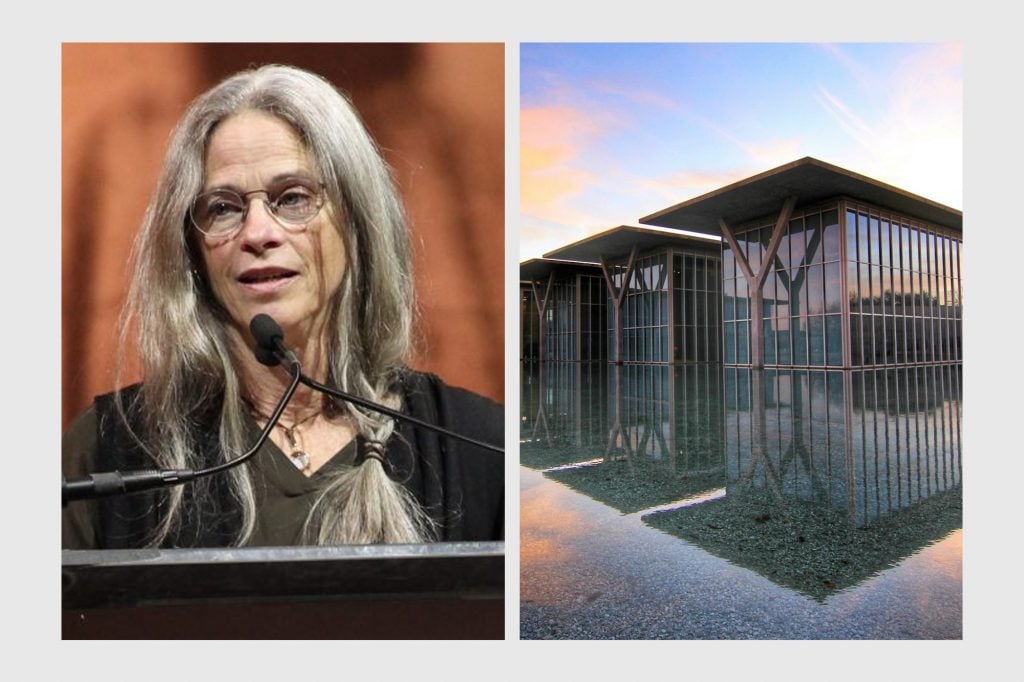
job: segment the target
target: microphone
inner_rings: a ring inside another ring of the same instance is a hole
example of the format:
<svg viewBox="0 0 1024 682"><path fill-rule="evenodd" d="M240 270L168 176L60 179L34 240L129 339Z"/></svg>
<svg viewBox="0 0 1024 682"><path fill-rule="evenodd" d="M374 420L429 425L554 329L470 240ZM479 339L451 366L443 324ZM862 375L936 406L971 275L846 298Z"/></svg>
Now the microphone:
<svg viewBox="0 0 1024 682"><path fill-rule="evenodd" d="M266 441L298 386L302 368L292 353L293 363L290 367L292 377L289 385L279 401L254 445L243 454L220 464L197 470L188 469L146 470L122 472L116 471L91 474L83 478L68 480L62 476L62 506L66 506L68 501L126 494L185 483L199 477L214 474L236 466L251 458ZM279 364L277 357L273 355L273 365Z"/></svg>
<svg viewBox="0 0 1024 682"><path fill-rule="evenodd" d="M260 363L270 367L276 366L283 361L289 370L299 363L294 353L285 347L283 342L284 338L283 330L273 318L266 314L261 313L253 317L250 322L250 331L256 343L254 354Z"/></svg>
<svg viewBox="0 0 1024 682"><path fill-rule="evenodd" d="M274 366L282 362L290 367L298 366L298 361L293 352L286 348L283 342L284 334L280 327L272 317L262 313L253 317L250 323L250 330L256 342L256 356L266 366ZM474 439L402 413L387 407L322 384L305 375L299 372L300 381L307 386L331 396L395 418L406 421L441 434L504 455L504 449L488 443Z"/></svg>

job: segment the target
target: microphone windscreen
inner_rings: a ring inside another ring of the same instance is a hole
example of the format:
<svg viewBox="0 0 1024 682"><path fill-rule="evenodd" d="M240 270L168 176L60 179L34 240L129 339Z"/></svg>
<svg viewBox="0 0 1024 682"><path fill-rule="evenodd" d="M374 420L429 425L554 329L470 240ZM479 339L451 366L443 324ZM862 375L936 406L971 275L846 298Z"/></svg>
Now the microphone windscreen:
<svg viewBox="0 0 1024 682"><path fill-rule="evenodd" d="M284 334L280 327L273 318L265 314L258 314L250 320L250 331L256 343L254 353L258 361L267 366L277 366L280 362L277 352L277 346L283 343Z"/></svg>

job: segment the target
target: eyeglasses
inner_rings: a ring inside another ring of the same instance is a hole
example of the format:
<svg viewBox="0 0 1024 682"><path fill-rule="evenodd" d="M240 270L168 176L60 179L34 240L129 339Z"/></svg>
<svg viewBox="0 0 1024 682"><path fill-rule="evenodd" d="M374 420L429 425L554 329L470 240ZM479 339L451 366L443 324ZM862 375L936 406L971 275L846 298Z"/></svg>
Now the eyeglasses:
<svg viewBox="0 0 1024 682"><path fill-rule="evenodd" d="M220 239L230 237L242 227L249 211L251 195L265 194L264 203L271 216L285 229L302 230L317 216L325 201L321 191L324 185L310 181L293 181L274 191L263 189L255 190L241 194L227 189L220 189L199 195L190 206L189 217L195 228L208 237Z"/></svg>

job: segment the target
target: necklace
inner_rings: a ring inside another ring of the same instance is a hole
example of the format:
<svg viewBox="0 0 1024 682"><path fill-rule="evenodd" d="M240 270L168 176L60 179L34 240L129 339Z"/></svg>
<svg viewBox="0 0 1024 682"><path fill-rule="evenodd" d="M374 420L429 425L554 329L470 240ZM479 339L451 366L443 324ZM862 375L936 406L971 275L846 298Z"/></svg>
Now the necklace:
<svg viewBox="0 0 1024 682"><path fill-rule="evenodd" d="M304 473L309 473L311 466L311 456L301 448L301 433L296 432L300 426L310 421L321 414L321 411L316 411L300 420L295 422L289 427L285 425L279 420L275 425L276 428L280 428L283 432L288 442L291 452L286 454L294 466ZM255 414L265 421L270 421L268 417L254 410Z"/></svg>

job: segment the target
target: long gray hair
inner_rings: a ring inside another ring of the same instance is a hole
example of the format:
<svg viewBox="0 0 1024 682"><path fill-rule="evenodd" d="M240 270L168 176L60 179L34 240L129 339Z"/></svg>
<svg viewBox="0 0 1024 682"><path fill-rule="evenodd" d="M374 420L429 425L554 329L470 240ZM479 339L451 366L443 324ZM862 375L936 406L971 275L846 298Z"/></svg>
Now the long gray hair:
<svg viewBox="0 0 1024 682"><path fill-rule="evenodd" d="M387 166L348 99L322 77L293 67L270 65L232 75L194 101L174 131L158 183L135 242L133 275L121 324L121 348L135 340L145 377L138 399L143 422L136 438L161 468L199 467L203 437L188 426L213 413L219 417L219 450L224 460L235 456L250 447L248 408L244 401L224 314L207 286L187 218L189 206L203 185L206 145L217 123L246 109L267 112L289 123L303 142L325 186L328 201L339 210L347 266L340 288L329 302L324 344L328 383L365 398L397 406L400 400L390 391L410 350L414 306L408 228ZM303 543L322 544L425 541L433 531L429 518L406 489L389 478L380 460L367 456L360 465L344 468L326 481L304 527ZM257 513L253 482L247 465L229 470L229 487L241 511L242 525L234 543L245 545L254 531ZM385 444L395 428L392 418L348 406L365 440ZM162 523L149 542L157 546L173 531L183 515L181 489L174 489L161 512ZM199 479L195 498L200 500L205 482Z"/></svg>

